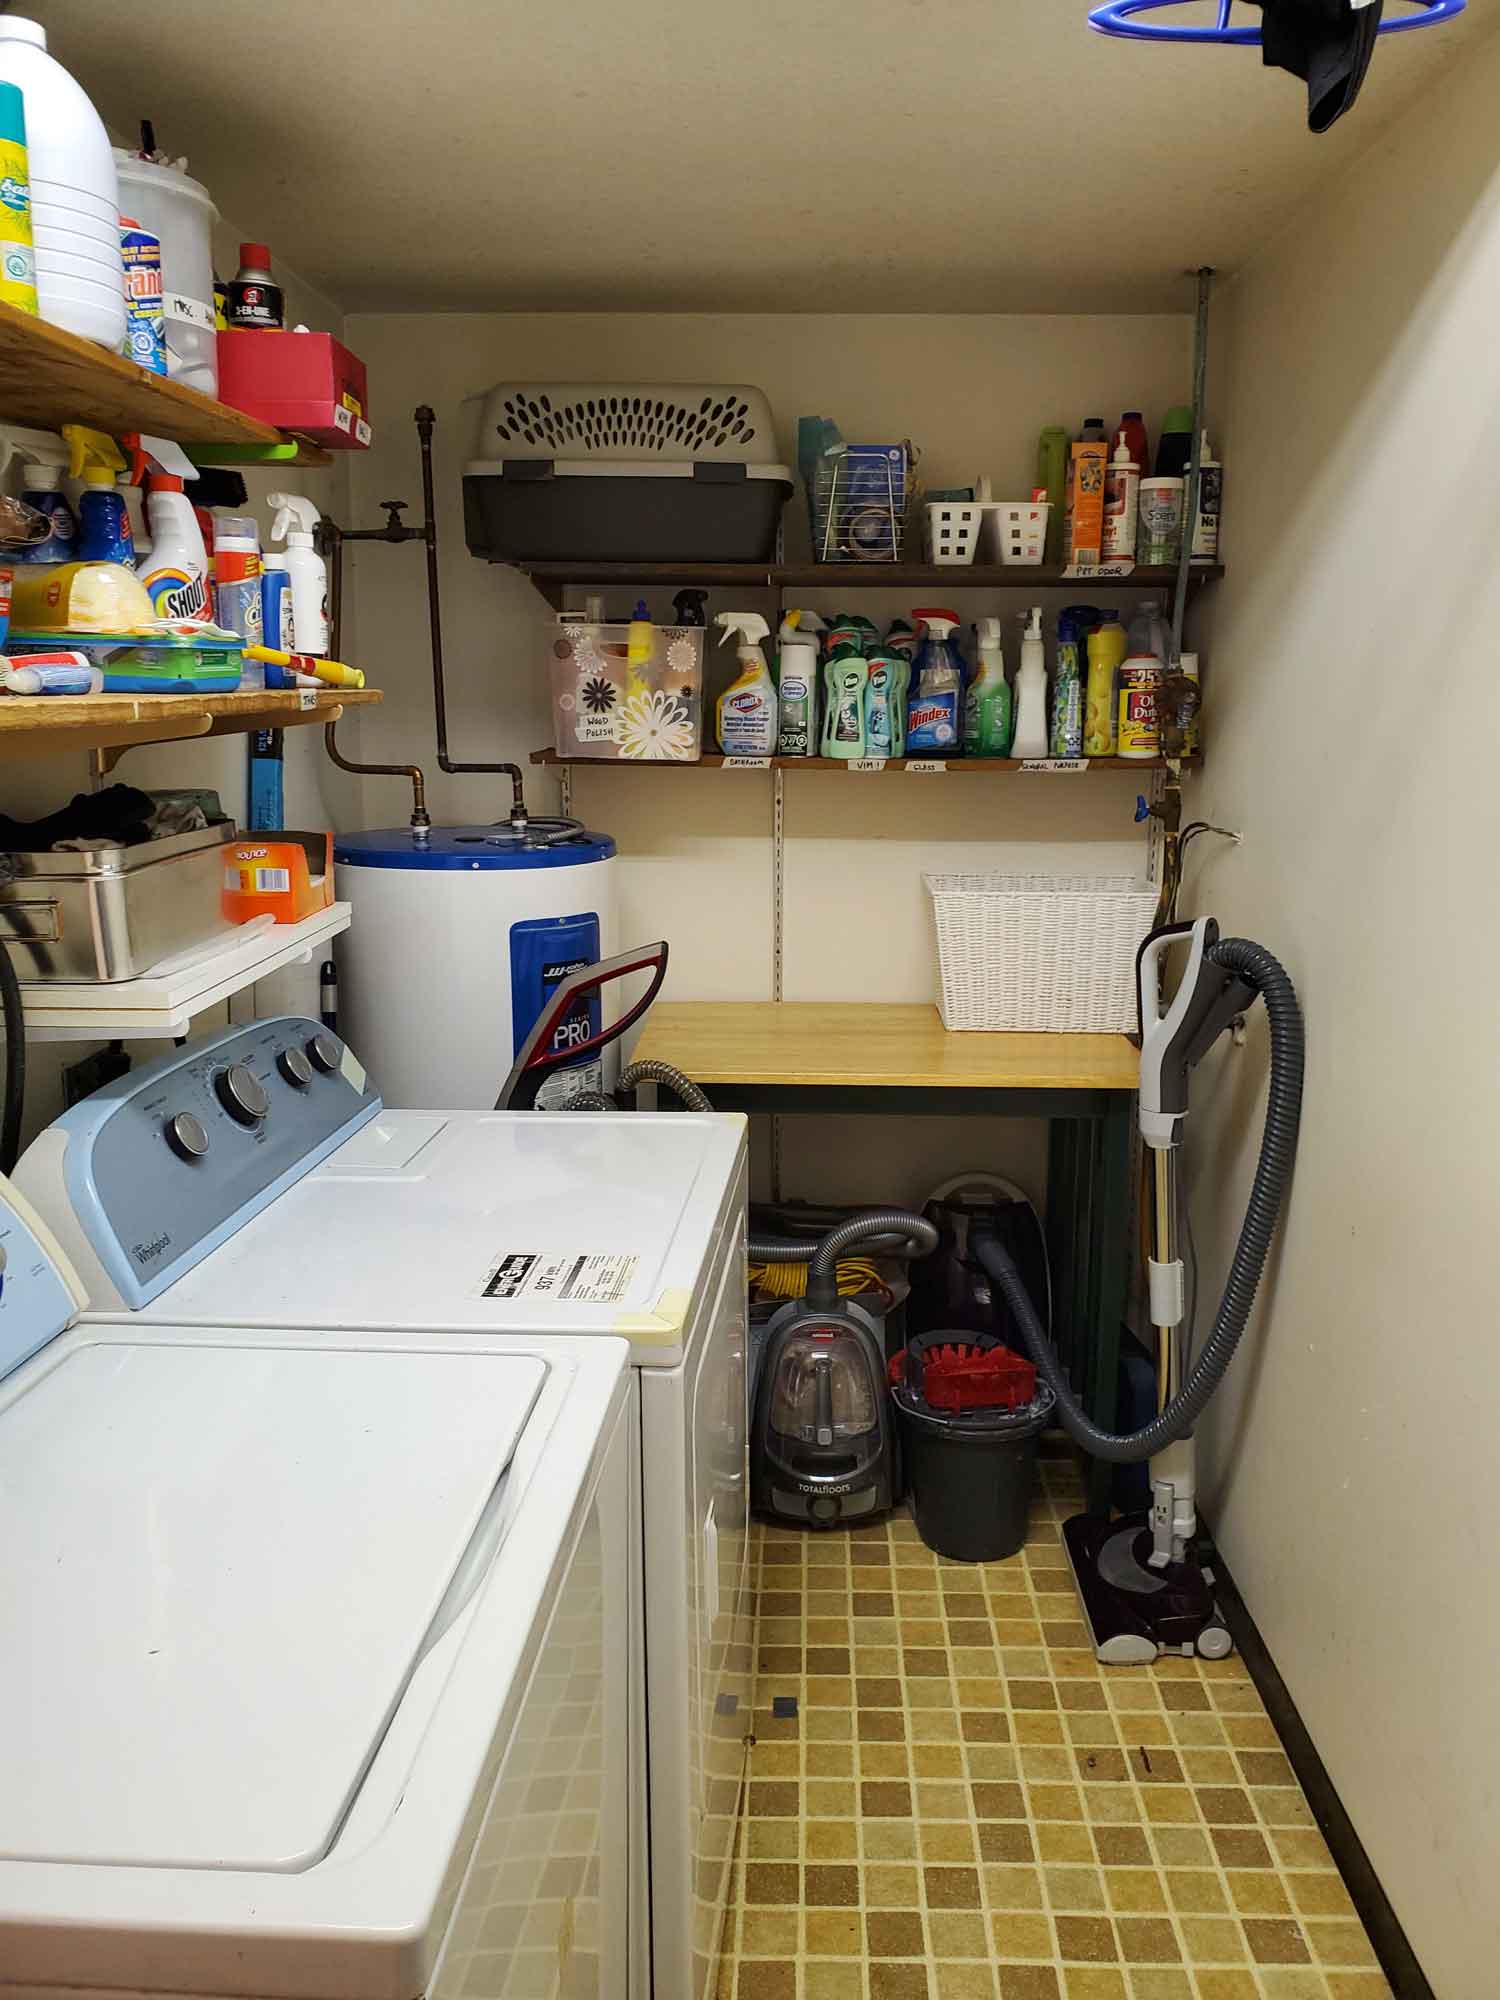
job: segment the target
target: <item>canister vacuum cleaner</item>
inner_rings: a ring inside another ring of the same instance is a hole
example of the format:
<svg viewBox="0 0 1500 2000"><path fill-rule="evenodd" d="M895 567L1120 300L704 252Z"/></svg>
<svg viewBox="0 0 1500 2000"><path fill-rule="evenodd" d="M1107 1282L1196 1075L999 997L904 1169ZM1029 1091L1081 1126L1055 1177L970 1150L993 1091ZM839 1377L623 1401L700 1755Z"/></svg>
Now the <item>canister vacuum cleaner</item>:
<svg viewBox="0 0 1500 2000"><path fill-rule="evenodd" d="M1216 1610L1212 1576L1193 1550L1197 1534L1194 1424L1227 1371L1253 1304L1295 1159L1303 1083L1304 1029L1295 989L1280 963L1263 947L1243 939L1222 939L1212 918L1155 931L1142 945L1137 962L1141 1033L1139 1129L1150 1159L1152 1244L1147 1270L1156 1353L1157 1414L1137 1432L1120 1435L1101 1430L1084 1411L1045 1333L1012 1258L993 1233L977 1232L971 1247L1010 1305L1037 1367L1055 1394L1058 1416L1083 1450L1112 1463L1151 1461L1152 1506L1147 1516L1115 1520L1083 1514L1065 1523L1064 1541L1099 1659L1107 1663L1144 1663L1167 1651L1218 1658L1231 1651L1232 1641ZM1190 1071L1225 1029L1259 999L1266 1008L1270 1030L1270 1080L1259 1157L1227 1284L1208 1336L1195 1357L1185 1313L1184 1267L1180 1253L1179 1151L1188 1108ZM1170 1004L1162 1004L1162 967L1169 947L1186 940L1188 961Z"/></svg>

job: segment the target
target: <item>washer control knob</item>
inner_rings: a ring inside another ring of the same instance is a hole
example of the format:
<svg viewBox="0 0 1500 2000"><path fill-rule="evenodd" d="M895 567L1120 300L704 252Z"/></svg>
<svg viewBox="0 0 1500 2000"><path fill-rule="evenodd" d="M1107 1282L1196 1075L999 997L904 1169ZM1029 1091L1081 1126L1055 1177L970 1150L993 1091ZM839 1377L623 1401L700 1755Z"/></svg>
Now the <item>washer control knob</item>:
<svg viewBox="0 0 1500 2000"><path fill-rule="evenodd" d="M233 1064L216 1075L215 1086L220 1102L233 1118L247 1126L255 1125L265 1116L269 1108L269 1098L261 1082L245 1064Z"/></svg>
<svg viewBox="0 0 1500 2000"><path fill-rule="evenodd" d="M341 1058L341 1050L338 1042L331 1034L319 1033L306 1043L306 1052L312 1063L321 1072L332 1075L338 1072Z"/></svg>
<svg viewBox="0 0 1500 2000"><path fill-rule="evenodd" d="M210 1141L208 1132L199 1118L190 1112L181 1112L168 1119L165 1130L168 1143L178 1156L191 1162L201 1160L209 1150Z"/></svg>
<svg viewBox="0 0 1500 2000"><path fill-rule="evenodd" d="M308 1058L299 1048L283 1049L277 1059L277 1066L280 1073L287 1082L299 1089L306 1089L313 1081L313 1068Z"/></svg>

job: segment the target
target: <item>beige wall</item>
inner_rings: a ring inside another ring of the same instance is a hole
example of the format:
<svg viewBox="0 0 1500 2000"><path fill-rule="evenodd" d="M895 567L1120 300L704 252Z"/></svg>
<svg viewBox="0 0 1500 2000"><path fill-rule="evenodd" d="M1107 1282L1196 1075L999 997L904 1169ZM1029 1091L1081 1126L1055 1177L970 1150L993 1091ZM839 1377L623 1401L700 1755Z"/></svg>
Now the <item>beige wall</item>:
<svg viewBox="0 0 1500 2000"><path fill-rule="evenodd" d="M419 493L410 408L425 399L437 409L436 472L453 751L462 758L526 757L552 739L545 669L549 608L515 572L475 561L463 548L460 471L473 452L474 407L463 400L500 380L747 381L766 389L777 421L780 457L791 463L798 414L830 411L850 436L913 436L930 485L962 484L989 470L999 491L1029 491L1038 426L1139 405L1154 425L1188 380L1189 327L1182 317L351 315L347 337L371 368L378 445L352 464L354 516L372 522L384 497ZM1132 817L1139 781L1124 772L1076 780L798 776L787 779L786 997L927 1000L936 990L923 869L1001 867L1078 873L1139 871L1145 848ZM757 773L602 771L575 775L573 809L619 839L622 935L670 937L673 998L767 998L771 990L770 778ZM420 551L376 546L350 552L353 610L347 649L386 691L384 707L360 717L362 754L384 761L434 756ZM1036 1132L936 1121L870 1152L868 1120L788 1128L788 1190L914 1199L954 1167L1008 1161L1035 1186L1040 1180ZM431 792L438 817L496 817L505 803L498 780L435 778ZM1014 667L1024 596L961 590L941 590L966 617L1003 612ZM366 825L405 819L408 796L399 780L365 780L359 805ZM909 596L868 592L856 608L880 617L911 609ZM537 809L555 805L553 781L532 770L527 791ZM828 592L806 592L813 608L845 609ZM733 671L728 648L713 665L720 687ZM670 590L649 599L655 616L670 616Z"/></svg>
<svg viewBox="0 0 1500 2000"><path fill-rule="evenodd" d="M1233 284L1227 447L1230 574L1218 597L1211 695L1216 723L1204 790L1213 814L1246 834L1235 852L1201 846L1188 901L1282 955L1300 988L1310 1027L1307 1099L1297 1176L1265 1312L1203 1432L1210 1511L1229 1560L1441 2000L1476 2000L1497 1990L1500 1732L1496 1725L1496 1327L1497 1089L1492 715L1500 602L1494 470L1500 450L1495 328L1500 302L1500 41L1492 40ZM1203 1268L1216 1290L1245 1191L1264 1065L1261 1039L1205 1077L1193 1138Z"/></svg>

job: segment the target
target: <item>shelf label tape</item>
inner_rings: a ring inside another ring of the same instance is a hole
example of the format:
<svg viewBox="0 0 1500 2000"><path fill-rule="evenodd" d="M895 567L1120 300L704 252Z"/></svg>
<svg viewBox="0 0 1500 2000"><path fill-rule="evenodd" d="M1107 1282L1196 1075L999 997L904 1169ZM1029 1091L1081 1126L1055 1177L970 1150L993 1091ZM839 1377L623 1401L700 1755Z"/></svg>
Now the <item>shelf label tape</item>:
<svg viewBox="0 0 1500 2000"><path fill-rule="evenodd" d="M727 755L723 758L722 769L765 771L771 769L771 758L766 756Z"/></svg>
<svg viewBox="0 0 1500 2000"><path fill-rule="evenodd" d="M846 768L849 772L862 773L877 773L885 770L887 761L885 758L866 758L847 759Z"/></svg>
<svg viewBox="0 0 1500 2000"><path fill-rule="evenodd" d="M1089 767L1089 759L1042 758L1038 759L1025 759L1020 762L1019 770L1024 773L1069 775L1084 773Z"/></svg>
<svg viewBox="0 0 1500 2000"><path fill-rule="evenodd" d="M945 774L948 768L946 760L920 759L910 759L906 765L907 771L914 774Z"/></svg>
<svg viewBox="0 0 1500 2000"><path fill-rule="evenodd" d="M298 691L299 697L299 711L308 711L316 709L318 702L318 694L316 690L308 689L302 689Z"/></svg>

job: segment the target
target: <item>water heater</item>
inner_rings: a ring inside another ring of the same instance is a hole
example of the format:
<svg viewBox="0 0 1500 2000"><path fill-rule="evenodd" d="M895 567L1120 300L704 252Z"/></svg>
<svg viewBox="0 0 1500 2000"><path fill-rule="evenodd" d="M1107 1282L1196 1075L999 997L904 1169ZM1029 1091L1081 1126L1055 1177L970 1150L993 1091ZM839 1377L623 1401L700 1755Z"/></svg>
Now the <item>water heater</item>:
<svg viewBox="0 0 1500 2000"><path fill-rule="evenodd" d="M564 823L535 821L519 829L506 824L433 828L423 836L407 827L338 835L335 846L336 894L353 907L352 927L338 942L340 1032L365 1065L387 1104L396 1108L488 1109L551 991L571 972L615 952L614 840ZM539 1095L538 1108L552 1108L578 1092L608 1086L596 1056L554 1071ZM558 1042L581 1041L599 1026L597 996L558 1029Z"/></svg>

